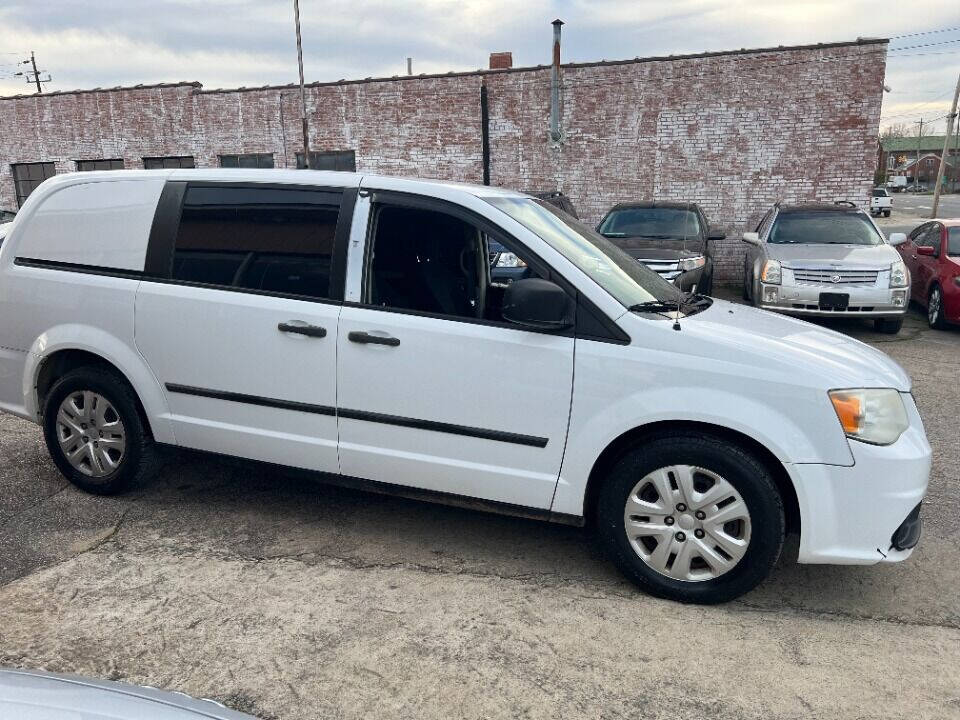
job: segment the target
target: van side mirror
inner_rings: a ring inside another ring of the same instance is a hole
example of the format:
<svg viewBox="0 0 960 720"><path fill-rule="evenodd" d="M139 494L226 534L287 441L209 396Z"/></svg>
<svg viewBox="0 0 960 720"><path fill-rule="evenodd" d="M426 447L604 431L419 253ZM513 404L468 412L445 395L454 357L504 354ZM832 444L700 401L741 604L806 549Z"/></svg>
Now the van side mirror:
<svg viewBox="0 0 960 720"><path fill-rule="evenodd" d="M756 245L760 245L759 233L755 232L744 232L742 238L743 241L749 244Z"/></svg>
<svg viewBox="0 0 960 720"><path fill-rule="evenodd" d="M726 234L722 232L711 232L708 236L708 240L713 241L720 241L726 239Z"/></svg>
<svg viewBox="0 0 960 720"><path fill-rule="evenodd" d="M567 293L553 282L538 278L518 279L508 285L504 293L502 308L502 316L505 320L531 329L546 330L561 330L571 327L574 323L574 303Z"/></svg>
<svg viewBox="0 0 960 720"><path fill-rule="evenodd" d="M935 256L935 248L931 246L917 246L916 249L917 255L928 256Z"/></svg>
<svg viewBox="0 0 960 720"><path fill-rule="evenodd" d="M901 245L907 241L907 237L905 233L891 233L888 239L888 243L892 246Z"/></svg>

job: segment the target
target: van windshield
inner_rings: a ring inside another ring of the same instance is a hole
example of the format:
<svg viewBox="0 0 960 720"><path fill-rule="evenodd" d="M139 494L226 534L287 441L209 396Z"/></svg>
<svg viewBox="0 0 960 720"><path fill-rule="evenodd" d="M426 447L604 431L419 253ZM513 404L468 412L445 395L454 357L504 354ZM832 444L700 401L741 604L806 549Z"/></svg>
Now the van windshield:
<svg viewBox="0 0 960 720"><path fill-rule="evenodd" d="M543 201L531 198L487 197L486 201L502 211L540 237L587 275L623 305L628 308L645 303L656 302L676 303L680 295L679 289L633 258L600 234L562 211Z"/></svg>

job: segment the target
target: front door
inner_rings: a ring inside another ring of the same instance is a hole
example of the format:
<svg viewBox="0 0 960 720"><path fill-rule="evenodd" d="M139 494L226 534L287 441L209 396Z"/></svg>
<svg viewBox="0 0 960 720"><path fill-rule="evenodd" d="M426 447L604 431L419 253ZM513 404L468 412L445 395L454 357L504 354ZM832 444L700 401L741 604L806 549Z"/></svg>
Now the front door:
<svg viewBox="0 0 960 720"><path fill-rule="evenodd" d="M178 445L321 471L337 472L336 379L336 341L343 286L333 265L335 235L343 191L300 187L213 186L200 184L187 187L168 278L145 279L138 290L135 318L136 344L164 388Z"/></svg>
<svg viewBox="0 0 960 720"><path fill-rule="evenodd" d="M355 226L351 237L347 297L338 329L338 403L341 471L345 475L532 507L549 508L559 474L569 418L573 375L574 336L524 330L505 322L499 314L505 282L491 282L488 237L516 255L515 266L522 267L526 259L516 243L459 207L379 194L375 199L360 197L355 218L369 217L370 231ZM362 279L353 269L365 257ZM531 265L530 275L542 274Z"/></svg>

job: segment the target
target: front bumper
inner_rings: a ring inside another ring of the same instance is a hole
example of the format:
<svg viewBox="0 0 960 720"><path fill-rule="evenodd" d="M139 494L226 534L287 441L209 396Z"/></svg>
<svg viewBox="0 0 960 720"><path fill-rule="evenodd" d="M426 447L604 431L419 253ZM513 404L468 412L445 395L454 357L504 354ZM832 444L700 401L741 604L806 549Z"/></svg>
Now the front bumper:
<svg viewBox="0 0 960 720"><path fill-rule="evenodd" d="M869 287L859 287L844 285L768 285L760 283L758 290L759 308L799 316L844 317L899 317L906 313L909 302L909 288ZM844 310L823 309L820 305L820 293L841 293L849 295L848 307ZM771 300L769 296L772 289L776 289L776 300Z"/></svg>
<svg viewBox="0 0 960 720"><path fill-rule="evenodd" d="M896 443L888 446L874 446L853 440L849 441L854 460L854 466L836 466L817 464L795 464L786 466L797 494L800 511L801 534L798 562L863 565L904 560L914 552L910 542L898 543L905 549L896 549L894 536L925 496L931 464L931 451L916 406L910 394L903 395L911 425Z"/></svg>

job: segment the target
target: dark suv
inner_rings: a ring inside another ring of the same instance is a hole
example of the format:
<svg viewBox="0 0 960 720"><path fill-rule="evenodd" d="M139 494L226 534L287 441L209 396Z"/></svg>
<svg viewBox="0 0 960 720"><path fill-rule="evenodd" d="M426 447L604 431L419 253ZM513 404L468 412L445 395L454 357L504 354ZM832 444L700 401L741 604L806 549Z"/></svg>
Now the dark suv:
<svg viewBox="0 0 960 720"><path fill-rule="evenodd" d="M725 233L710 233L708 219L695 203L650 201L618 204L611 209L596 227L598 231L630 255L685 291L696 291L703 294L711 294L713 282L713 262L710 241L725 239Z"/></svg>

